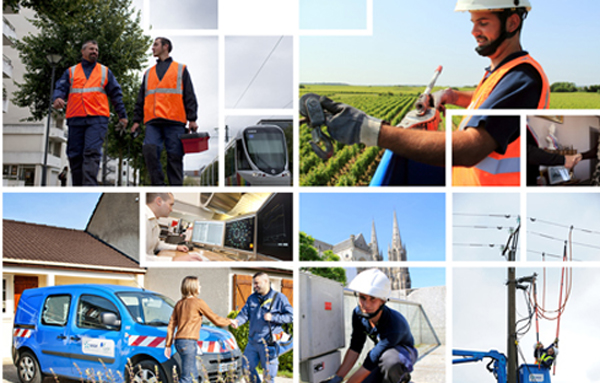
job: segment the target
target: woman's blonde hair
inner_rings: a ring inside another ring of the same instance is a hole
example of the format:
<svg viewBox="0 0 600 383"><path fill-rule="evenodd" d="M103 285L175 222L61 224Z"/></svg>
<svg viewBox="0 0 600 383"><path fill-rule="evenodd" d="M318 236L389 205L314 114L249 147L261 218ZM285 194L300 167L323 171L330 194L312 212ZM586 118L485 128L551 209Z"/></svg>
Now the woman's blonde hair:
<svg viewBox="0 0 600 383"><path fill-rule="evenodd" d="M197 296L200 292L200 286L198 277L194 276L186 276L182 281L181 286L181 290L182 298L186 298L190 296Z"/></svg>

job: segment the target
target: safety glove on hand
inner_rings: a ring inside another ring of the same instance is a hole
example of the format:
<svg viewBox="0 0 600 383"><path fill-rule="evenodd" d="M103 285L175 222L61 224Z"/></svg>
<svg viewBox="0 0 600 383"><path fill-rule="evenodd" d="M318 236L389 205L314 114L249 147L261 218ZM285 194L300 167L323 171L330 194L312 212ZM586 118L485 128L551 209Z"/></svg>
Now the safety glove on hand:
<svg viewBox="0 0 600 383"><path fill-rule="evenodd" d="M457 96L451 88L445 88L447 89L437 91L431 94L431 100L433 104L431 106L438 110L445 116L445 104L455 104Z"/></svg>
<svg viewBox="0 0 600 383"><path fill-rule="evenodd" d="M325 115L326 123L330 136L335 140L348 145L362 143L368 146L377 146L379 134L381 127L381 120L373 117L355 108L345 104L334 101L322 95L319 101L326 112Z"/></svg>
<svg viewBox="0 0 600 383"><path fill-rule="evenodd" d="M340 383L343 381L342 377L338 376L339 375L335 375L320 383Z"/></svg>

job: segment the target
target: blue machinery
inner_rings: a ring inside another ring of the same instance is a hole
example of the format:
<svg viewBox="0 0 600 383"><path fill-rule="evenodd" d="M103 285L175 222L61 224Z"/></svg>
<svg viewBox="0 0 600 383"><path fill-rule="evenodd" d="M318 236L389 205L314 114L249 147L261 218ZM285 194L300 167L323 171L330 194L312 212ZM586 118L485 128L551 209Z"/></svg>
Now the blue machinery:
<svg viewBox="0 0 600 383"><path fill-rule="evenodd" d="M492 360L485 366L494 376L498 383L507 383L507 373L506 368L507 364L507 360L505 355L495 350L491 350L487 352L483 352L462 350L453 350L453 355L461 357L453 360L453 364L458 364L476 362L482 361L485 358L489 358ZM549 369L541 368L537 365L527 364L523 364L519 367L518 374L518 383L551 383Z"/></svg>

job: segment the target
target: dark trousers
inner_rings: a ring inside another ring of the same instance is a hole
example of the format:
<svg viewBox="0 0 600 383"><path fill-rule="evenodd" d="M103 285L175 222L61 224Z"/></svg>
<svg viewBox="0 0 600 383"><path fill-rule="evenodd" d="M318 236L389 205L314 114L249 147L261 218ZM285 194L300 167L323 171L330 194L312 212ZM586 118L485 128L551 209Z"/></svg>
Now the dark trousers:
<svg viewBox="0 0 600 383"><path fill-rule="evenodd" d="M89 125L69 125L68 135L67 152L71 169L72 181L73 186L94 186L98 185L97 178L101 156L102 147L106 133L108 129L108 124L91 124Z"/></svg>
<svg viewBox="0 0 600 383"><path fill-rule="evenodd" d="M167 177L171 186L179 186L183 185L183 160L184 152L180 137L182 134L186 133L186 128L178 124L152 124L150 123L146 125L143 153L145 161L149 174L152 185L165 185L164 179L164 175L160 161L160 156L164 144L167 154Z"/></svg>
<svg viewBox="0 0 600 383"><path fill-rule="evenodd" d="M365 379L362 383L374 383L378 382L391 383L406 383L410 382L410 374L413 370L413 366L417 359L417 350L411 347L397 346L395 348L391 348L383 352L379 360L379 364Z"/></svg>

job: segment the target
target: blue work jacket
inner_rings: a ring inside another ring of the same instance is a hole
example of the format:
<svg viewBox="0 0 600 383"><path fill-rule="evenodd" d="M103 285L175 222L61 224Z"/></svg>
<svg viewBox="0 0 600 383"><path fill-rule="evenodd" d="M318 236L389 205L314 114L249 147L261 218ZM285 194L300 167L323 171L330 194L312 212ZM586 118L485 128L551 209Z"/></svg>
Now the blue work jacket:
<svg viewBox="0 0 600 383"><path fill-rule="evenodd" d="M240 327L249 320L249 341L257 343L268 337L270 333L269 326L269 322L264 320L264 315L269 312L273 315L270 323L272 333L275 334L282 332L282 324L293 322L293 309L285 295L277 292L271 288L269 292L264 296L262 296L256 292L250 295L244 306L240 311L236 318Z"/></svg>

